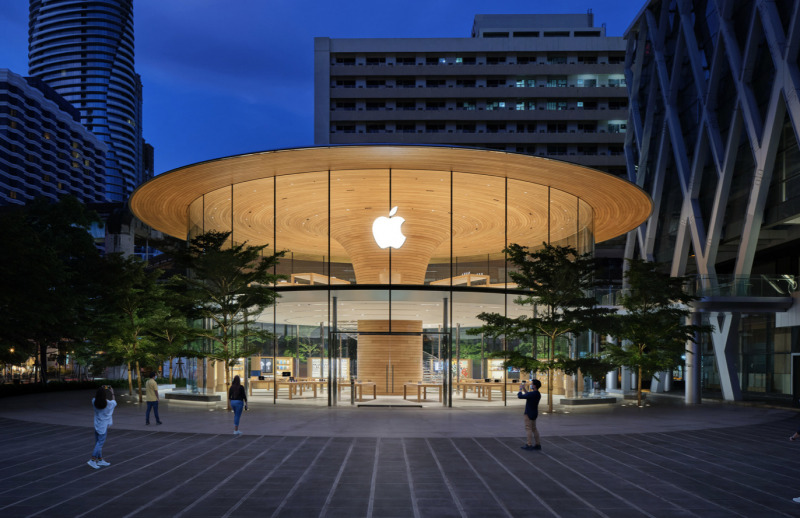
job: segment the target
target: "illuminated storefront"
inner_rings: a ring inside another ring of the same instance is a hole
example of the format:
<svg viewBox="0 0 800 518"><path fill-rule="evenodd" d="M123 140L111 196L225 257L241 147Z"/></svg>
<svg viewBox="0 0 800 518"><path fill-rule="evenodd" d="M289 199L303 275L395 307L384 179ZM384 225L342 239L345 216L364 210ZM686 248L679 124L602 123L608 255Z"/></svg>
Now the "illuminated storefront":
<svg viewBox="0 0 800 518"><path fill-rule="evenodd" d="M131 200L132 210L142 221L169 235L185 239L209 230L231 232L232 240L287 251L276 272L286 277L276 287L281 296L277 305L260 316L258 321L276 335L275 343L266 345L262 355L241 366L257 388L273 389L283 377L325 380L330 404L337 404L341 382L348 387L351 379L370 384L363 391L382 395L402 395L406 383L446 383L445 403L454 384L467 380L519 379L520 373L500 372L486 356L490 350L525 346L465 335L468 328L479 325L476 315L482 312L514 313L522 310L512 302L516 296L502 249L511 242L537 248L544 242L573 246L581 252L592 252L595 242L609 239L637 227L651 212L651 201L640 189L617 177L571 164L523 155L474 149L414 146L350 146L281 150L230 157L187 166L161 175L137 189Z"/></svg>

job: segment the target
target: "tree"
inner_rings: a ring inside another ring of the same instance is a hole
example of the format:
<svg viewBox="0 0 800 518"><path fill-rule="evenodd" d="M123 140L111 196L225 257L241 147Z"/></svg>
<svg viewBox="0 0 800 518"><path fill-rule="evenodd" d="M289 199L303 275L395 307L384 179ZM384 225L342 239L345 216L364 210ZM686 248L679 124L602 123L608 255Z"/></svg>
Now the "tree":
<svg viewBox="0 0 800 518"><path fill-rule="evenodd" d="M151 365L155 363L153 332L161 326L166 312L163 286L157 282L162 272L157 269L148 269L146 264L135 256L125 258L118 254L112 254L106 257L103 272L105 289L95 302L95 307L98 325L94 331L95 343L105 343L107 361L125 363L128 368L129 395L133 395L132 366L136 369L140 403L142 401L140 372L142 364Z"/></svg>
<svg viewBox="0 0 800 518"><path fill-rule="evenodd" d="M283 252L265 256L261 255L267 245L249 246L246 242L238 244L229 242L230 232L209 231L190 240L185 248L173 247L169 252L175 259L177 264L189 270L190 274L179 277L186 287L185 293L199 316L211 322L210 328L199 332L214 345L210 358L224 363L226 392L230 383L231 371L237 359L256 353L260 349L253 341L266 341L271 334L266 331L252 327L253 318L275 302L277 295L271 287L280 277L271 273Z"/></svg>
<svg viewBox="0 0 800 518"><path fill-rule="evenodd" d="M169 383L173 383L173 359L178 358L192 358L202 355L191 347L191 343L198 335L197 331L189 323L190 318L189 313L192 309L185 306L185 299L180 292L180 278L173 278L164 287L162 291L164 304L156 316L153 327L150 331L150 337L155 346L154 354L157 361L160 365L165 361L169 361Z"/></svg>
<svg viewBox="0 0 800 518"><path fill-rule="evenodd" d="M607 345L605 349L609 359L618 366L623 366L638 372L637 381L637 404L641 406L642 377L657 376L659 372L670 371L682 362L682 357L686 352L686 341L695 341L698 333L713 331L713 326L699 326L686 323L692 312L688 305L698 298L685 292L684 287L688 280L684 277L672 277L660 271L661 265L639 259L627 260L628 268L624 276L626 288L621 297L622 312L615 316L615 335L621 339L618 345Z"/></svg>
<svg viewBox="0 0 800 518"><path fill-rule="evenodd" d="M579 255L573 247L550 245L544 242L542 248L532 251L527 247L516 244L509 245L504 252L517 271L510 271L509 276L521 288L531 293L515 299L516 304L533 307L532 315L523 315L512 318L496 313L482 313L477 316L486 324L480 328L469 330L470 334L485 333L489 335L530 340L533 335L541 335L547 338L545 362L540 361L535 354L528 356L517 351L497 352L493 356L506 356L505 367L515 367L531 372L546 370L548 378L548 411L553 412L553 373L561 365L556 356L556 342L559 338L568 339L591 328L601 328L613 310L596 306L593 292L595 264L590 254Z"/></svg>
<svg viewBox="0 0 800 518"><path fill-rule="evenodd" d="M36 358L41 382L46 384L48 350L81 339L81 326L84 314L97 286L94 275L101 259L90 232L93 223L99 223L99 218L73 197L66 197L56 203L40 199L24 207L6 208L0 217L0 280L0 344L6 348L14 347L16 351Z"/></svg>

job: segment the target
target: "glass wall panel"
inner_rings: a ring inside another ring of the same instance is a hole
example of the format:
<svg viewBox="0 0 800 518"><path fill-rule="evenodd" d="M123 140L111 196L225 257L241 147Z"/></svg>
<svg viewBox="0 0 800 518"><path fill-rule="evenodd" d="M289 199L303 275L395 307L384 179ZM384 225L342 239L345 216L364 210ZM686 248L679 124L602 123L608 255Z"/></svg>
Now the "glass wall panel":
<svg viewBox="0 0 800 518"><path fill-rule="evenodd" d="M215 231L218 232L231 232L232 228L232 215L231 200L232 186L227 186L209 193L204 196L204 209L203 232Z"/></svg>
<svg viewBox="0 0 800 518"><path fill-rule="evenodd" d="M582 200L578 200L578 252L581 254L592 252L594 251L594 226L593 209L589 204Z"/></svg>
<svg viewBox="0 0 800 518"><path fill-rule="evenodd" d="M404 284L420 284L440 281L449 277L450 245L450 172L403 170L392 169L391 174L392 182L391 205L399 208L396 216L405 218L402 230L407 239L401 249L392 251L393 269L398 269L401 274L400 282Z"/></svg>
<svg viewBox="0 0 800 518"><path fill-rule="evenodd" d="M503 250L506 245L505 216L506 182L504 178L490 176L460 173L453 173L453 217L452 244L453 256L450 271L442 267L442 274L446 276L432 283L459 286L469 286L502 287L506 280L505 264Z"/></svg>
<svg viewBox="0 0 800 518"><path fill-rule="evenodd" d="M188 238L190 239L202 233L203 231L203 208L204 198L201 197L190 204L189 208L188 229Z"/></svg>
<svg viewBox="0 0 800 518"><path fill-rule="evenodd" d="M573 195L551 188L550 191L550 244L556 246L569 246L577 249L578 245L577 235L578 233L578 199Z"/></svg>
<svg viewBox="0 0 800 518"><path fill-rule="evenodd" d="M399 207L396 213L392 214L393 208L390 191L390 172L386 170L360 170L356 171L337 171L331 173L331 236L331 257L342 273L342 279L350 283L369 284L404 283L402 264L392 265L392 254L402 242L402 238L394 235L397 228L403 229L401 220L395 218L406 218L408 208ZM374 233L379 236L377 242Z"/></svg>
<svg viewBox="0 0 800 518"><path fill-rule="evenodd" d="M329 236L328 213L328 171L319 172L280 176L276 178L276 217L274 246L279 250L286 250L286 254L281 262L279 273L288 277L289 285L325 285L338 280L330 279L328 271L328 246Z"/></svg>

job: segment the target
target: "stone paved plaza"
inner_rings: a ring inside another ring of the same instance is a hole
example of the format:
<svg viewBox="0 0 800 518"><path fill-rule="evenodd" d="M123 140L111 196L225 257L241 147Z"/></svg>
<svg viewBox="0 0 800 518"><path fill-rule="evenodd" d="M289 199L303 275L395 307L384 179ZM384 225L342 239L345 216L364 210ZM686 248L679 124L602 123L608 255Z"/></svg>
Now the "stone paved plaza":
<svg viewBox="0 0 800 518"><path fill-rule="evenodd" d="M190 404L162 406L162 426L144 426L143 406L123 402L116 411L103 456L113 465L95 471L87 465L93 443L90 392L79 392L0 399L0 440L4 464L0 476L0 517L51 516L163 516L422 517L597 516L609 518L643 516L751 517L800 516L800 506L790 499L800 495L800 444L787 441L800 422L794 411L712 404L688 408L681 405L617 406L540 416L543 450L522 451L522 407L514 401L500 408L358 408L296 407L255 401L242 419L243 436L232 436L232 416L223 409Z"/></svg>

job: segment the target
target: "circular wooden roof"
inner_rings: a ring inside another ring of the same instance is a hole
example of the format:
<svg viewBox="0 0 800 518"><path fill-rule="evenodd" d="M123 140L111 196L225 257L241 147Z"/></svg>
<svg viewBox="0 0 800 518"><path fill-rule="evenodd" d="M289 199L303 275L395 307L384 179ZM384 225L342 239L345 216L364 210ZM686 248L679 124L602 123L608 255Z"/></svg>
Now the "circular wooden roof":
<svg viewBox="0 0 800 518"><path fill-rule="evenodd" d="M616 176L569 163L525 155L486 150L428 146L368 145L354 146L299 148L246 154L197 163L159 175L136 189L129 202L136 217L155 229L183 240L188 236L191 203L205 195L206 229L216 222L233 222L236 240L254 243L276 240L281 248L326 254L327 244L327 205L339 207L341 216L332 213L331 234L337 226L342 233L358 211L388 215L389 204L402 206L397 216L404 216L411 228L412 214L440 212L449 224L450 172L460 180L453 188L453 244L478 254L488 247L495 253L503 248L504 219L508 218L508 242L539 245L543 228L550 229L551 239L560 226L591 225L597 243L632 230L645 221L652 211L652 201L642 189ZM434 232L442 223L429 217L427 230L422 223L421 232ZM508 178L508 215L503 207L504 178ZM279 201L279 209L273 212L273 185ZM584 209L571 210L584 203L591 207L592 219ZM277 238L272 235L273 220L277 212ZM331 178L333 195L328 193L328 170ZM554 189L549 196L551 211L547 205L547 187ZM286 236L296 236L295 243L288 243ZM388 187L390 169L392 181L391 194ZM233 196L234 214L229 213ZM524 241L515 237L525 235Z"/></svg>

